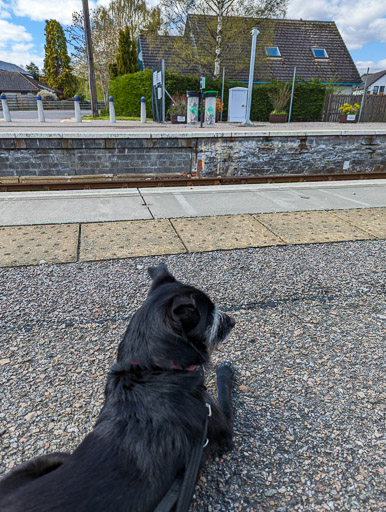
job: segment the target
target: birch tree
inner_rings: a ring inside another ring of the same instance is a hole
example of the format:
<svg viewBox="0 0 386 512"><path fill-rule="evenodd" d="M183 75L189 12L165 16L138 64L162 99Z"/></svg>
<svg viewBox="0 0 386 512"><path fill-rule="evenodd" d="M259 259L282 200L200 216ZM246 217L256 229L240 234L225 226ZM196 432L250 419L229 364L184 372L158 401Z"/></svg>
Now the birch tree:
<svg viewBox="0 0 386 512"><path fill-rule="evenodd" d="M186 33L186 20L188 14L198 14L206 16L205 28L203 38L207 36L208 40L204 42L203 47L207 46L206 50L197 56L201 66L205 69L207 56L212 54L212 70L211 75L215 78L219 78L222 62L231 48L237 47L240 31L245 30L245 18L258 18L267 25L269 18L285 17L288 0L161 0L160 4L165 22L171 32L176 32L181 35ZM186 42L181 41L181 47L186 46ZM269 31L264 35L268 37Z"/></svg>
<svg viewBox="0 0 386 512"><path fill-rule="evenodd" d="M142 29L146 28L149 23L154 24L157 19L157 7L151 10L147 9L145 0L112 0L108 7L100 6L90 11L90 21L96 79L103 94L106 105L108 104L109 90L109 82L112 68L116 60L118 51L119 33L128 31L132 37L132 54L134 51L135 41ZM83 19L83 12L72 12L72 23L67 29L68 38L73 50L71 55L75 74L85 80L88 80L88 72ZM131 55L132 62L134 57Z"/></svg>

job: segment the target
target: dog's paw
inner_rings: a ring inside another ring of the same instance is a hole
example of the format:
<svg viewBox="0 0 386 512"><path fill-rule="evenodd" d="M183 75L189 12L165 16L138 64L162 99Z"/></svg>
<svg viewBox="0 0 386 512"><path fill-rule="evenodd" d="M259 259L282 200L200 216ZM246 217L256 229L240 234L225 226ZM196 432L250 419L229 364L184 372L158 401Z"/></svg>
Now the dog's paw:
<svg viewBox="0 0 386 512"><path fill-rule="evenodd" d="M232 451L234 448L234 444L232 439L230 437L229 439L223 440L220 445L219 448L219 454L223 454Z"/></svg>
<svg viewBox="0 0 386 512"><path fill-rule="evenodd" d="M217 374L221 373L222 374L227 374L231 376L233 376L235 373L237 369L238 368L231 363L232 362L226 361L222 361L218 366L216 370Z"/></svg>

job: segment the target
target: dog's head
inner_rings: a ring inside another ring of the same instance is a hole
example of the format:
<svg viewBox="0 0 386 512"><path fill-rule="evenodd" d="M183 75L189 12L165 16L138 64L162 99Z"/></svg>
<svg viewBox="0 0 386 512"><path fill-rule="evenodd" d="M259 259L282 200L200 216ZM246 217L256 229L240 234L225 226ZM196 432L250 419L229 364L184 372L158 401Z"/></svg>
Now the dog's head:
<svg viewBox="0 0 386 512"><path fill-rule="evenodd" d="M146 300L133 317L118 350L118 361L134 361L144 367L158 366L164 368L187 368L192 365L202 365L206 363L212 350L227 338L235 324L234 319L219 310L205 293L198 289L181 283L172 276L163 262L156 267L150 267L148 271L152 279L152 283Z"/></svg>

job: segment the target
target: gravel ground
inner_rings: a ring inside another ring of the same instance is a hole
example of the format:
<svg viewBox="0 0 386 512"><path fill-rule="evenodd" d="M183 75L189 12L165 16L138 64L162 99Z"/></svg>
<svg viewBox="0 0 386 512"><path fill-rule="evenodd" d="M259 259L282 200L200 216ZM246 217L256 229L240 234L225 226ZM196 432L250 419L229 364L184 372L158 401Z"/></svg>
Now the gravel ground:
<svg viewBox="0 0 386 512"><path fill-rule="evenodd" d="M232 313L238 322L231 338L214 357L213 366L224 359L230 359L238 368L235 384L235 450L223 457L210 461L202 472L192 505L191 511L386 511L385 480L385 340L386 318L385 295L386 241L355 242L266 248L170 256L163 258L177 277L204 289L226 310ZM160 258L148 257L127 260L5 269L0 269L0 370L1 394L0 425L0 473L31 457L52 451L73 449L92 427L102 403L105 377L128 320L145 297L149 283L145 268L158 262ZM209 388L214 388L214 373L212 369L208 375Z"/></svg>

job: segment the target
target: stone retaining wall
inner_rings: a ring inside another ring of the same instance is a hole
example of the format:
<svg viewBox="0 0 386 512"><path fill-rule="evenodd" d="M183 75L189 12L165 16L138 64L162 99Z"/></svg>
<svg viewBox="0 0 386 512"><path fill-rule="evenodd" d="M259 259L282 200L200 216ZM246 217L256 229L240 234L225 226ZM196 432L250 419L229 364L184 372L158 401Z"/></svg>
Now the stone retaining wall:
<svg viewBox="0 0 386 512"><path fill-rule="evenodd" d="M386 172L386 134L347 134L343 135L329 134L305 135L287 134L263 135L251 132L230 136L198 136L185 133L180 136L168 134L149 134L136 137L132 135L117 138L86 135L87 137L60 134L56 137L30 134L0 138L0 176L46 176L94 174L124 174L190 173L195 170L202 176L239 176L297 174L315 174L351 172Z"/></svg>

